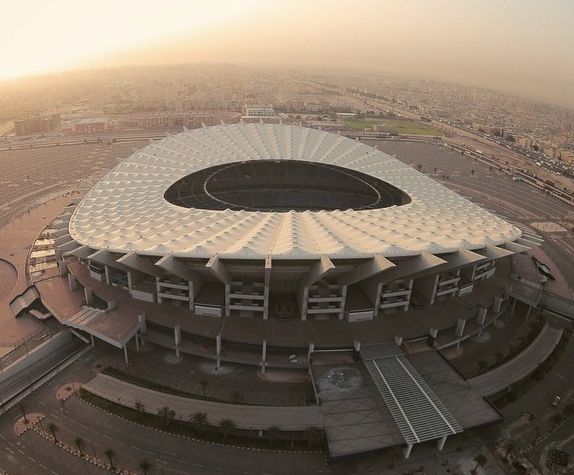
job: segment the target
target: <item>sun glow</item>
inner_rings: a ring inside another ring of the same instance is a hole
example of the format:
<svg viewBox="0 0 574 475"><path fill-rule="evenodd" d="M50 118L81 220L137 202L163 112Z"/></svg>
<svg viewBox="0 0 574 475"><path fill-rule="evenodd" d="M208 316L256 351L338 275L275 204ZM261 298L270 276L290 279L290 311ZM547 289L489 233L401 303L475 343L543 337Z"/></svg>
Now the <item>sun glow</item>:
<svg viewBox="0 0 574 475"><path fill-rule="evenodd" d="M7 79L62 70L89 65L91 59L146 44L152 44L184 34L197 32L215 24L220 25L228 21L238 21L244 15L254 10L261 0L220 0L216 2L173 0L166 2L123 0L99 0L95 2L81 2L69 0L56 0L49 2L36 0L19 2L2 2L2 26L0 30L0 49L2 60L0 68L0 79Z"/></svg>

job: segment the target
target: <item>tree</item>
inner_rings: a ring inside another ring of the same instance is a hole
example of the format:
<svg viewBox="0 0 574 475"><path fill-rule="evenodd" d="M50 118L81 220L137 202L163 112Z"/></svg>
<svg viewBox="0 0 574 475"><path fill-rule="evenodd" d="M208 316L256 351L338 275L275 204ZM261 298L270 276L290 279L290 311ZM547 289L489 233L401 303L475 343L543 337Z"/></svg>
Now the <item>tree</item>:
<svg viewBox="0 0 574 475"><path fill-rule="evenodd" d="M140 422L143 418L143 417L145 410L145 406L141 401L137 400L136 399L135 405L134 407L137 412L137 417Z"/></svg>
<svg viewBox="0 0 574 475"><path fill-rule="evenodd" d="M272 446L274 445L280 434L280 430L279 426L275 425L271 426L267 429L267 430L269 437L271 440Z"/></svg>
<svg viewBox="0 0 574 475"><path fill-rule="evenodd" d="M309 448L313 447L313 446L317 445L323 441L323 431L320 429L316 427L311 427L307 429L306 429L305 433Z"/></svg>
<svg viewBox="0 0 574 475"><path fill-rule="evenodd" d="M203 378L200 382L201 387L202 389L202 393L205 398L206 395L206 390L208 386L208 380L204 379Z"/></svg>
<svg viewBox="0 0 574 475"><path fill-rule="evenodd" d="M487 460L486 456L481 453L480 453L475 456L473 460L476 464L476 465L472 471L475 473L477 472L479 466L485 466L487 462Z"/></svg>
<svg viewBox="0 0 574 475"><path fill-rule="evenodd" d="M105 456L108 458L110 469L112 470L115 468L113 463L113 459L115 456L116 455L113 449L109 448L104 451Z"/></svg>
<svg viewBox="0 0 574 475"><path fill-rule="evenodd" d="M149 472L153 467L153 466L148 460L144 459L140 461L139 466L140 470L142 471L143 475L147 475Z"/></svg>
<svg viewBox="0 0 574 475"><path fill-rule="evenodd" d="M551 417L551 421L554 427L558 426L562 421L562 416L559 414L555 414Z"/></svg>
<svg viewBox="0 0 574 475"><path fill-rule="evenodd" d="M198 411L200 412L196 412L190 416L190 421L192 425L197 432L200 438L204 429L208 424L208 417L206 413Z"/></svg>
<svg viewBox="0 0 574 475"><path fill-rule="evenodd" d="M164 427L170 426L169 425L175 417L176 414L175 411L166 406L164 406L158 410L158 414Z"/></svg>
<svg viewBox="0 0 574 475"><path fill-rule="evenodd" d="M23 419L24 424L28 424L29 422L28 418L27 420L26 406L22 404L20 404L19 407L22 413Z"/></svg>
<svg viewBox="0 0 574 475"><path fill-rule="evenodd" d="M471 169L471 175L474 176L475 176L475 172L476 173L475 169Z"/></svg>
<svg viewBox="0 0 574 475"><path fill-rule="evenodd" d="M76 446L80 453L81 458L82 457L84 456L83 451L84 441L81 437L77 436L76 438L75 436L74 442Z"/></svg>
<svg viewBox="0 0 574 475"><path fill-rule="evenodd" d="M219 425L221 429L224 436L224 441L227 441L227 438L230 432L236 428L236 423L233 419L229 418L224 418L220 421Z"/></svg>
<svg viewBox="0 0 574 475"><path fill-rule="evenodd" d="M504 457L507 462L509 457L509 456L515 449L515 445L513 441L509 439L505 439L501 444L503 448L506 452Z"/></svg>
<svg viewBox="0 0 574 475"><path fill-rule="evenodd" d="M52 423L48 424L48 429L52 435L55 444L57 441L56 434L59 429L59 428L55 423L51 422Z"/></svg>
<svg viewBox="0 0 574 475"><path fill-rule="evenodd" d="M419 163L417 166L418 171L421 172L423 167L423 165Z"/></svg>
<svg viewBox="0 0 574 475"><path fill-rule="evenodd" d="M232 402L237 404L242 403L244 399L243 395L240 391L234 390L231 396Z"/></svg>

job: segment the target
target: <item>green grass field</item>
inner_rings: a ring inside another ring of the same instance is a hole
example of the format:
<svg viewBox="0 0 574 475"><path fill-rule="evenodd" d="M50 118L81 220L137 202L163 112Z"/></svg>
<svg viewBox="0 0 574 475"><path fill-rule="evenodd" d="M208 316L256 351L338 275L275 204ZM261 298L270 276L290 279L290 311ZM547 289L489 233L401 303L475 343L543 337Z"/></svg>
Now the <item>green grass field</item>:
<svg viewBox="0 0 574 475"><path fill-rule="evenodd" d="M344 125L353 129L363 130L364 128L372 129L373 126L379 123L379 122L373 120L353 119L347 119L349 120L344 120Z"/></svg>
<svg viewBox="0 0 574 475"><path fill-rule="evenodd" d="M396 119L384 119L380 121L357 119L344 120L344 125L353 129L361 130L366 129L372 129L374 125L379 125L395 133L400 134L423 135L442 135L442 132L435 128L427 124L421 122L415 121Z"/></svg>

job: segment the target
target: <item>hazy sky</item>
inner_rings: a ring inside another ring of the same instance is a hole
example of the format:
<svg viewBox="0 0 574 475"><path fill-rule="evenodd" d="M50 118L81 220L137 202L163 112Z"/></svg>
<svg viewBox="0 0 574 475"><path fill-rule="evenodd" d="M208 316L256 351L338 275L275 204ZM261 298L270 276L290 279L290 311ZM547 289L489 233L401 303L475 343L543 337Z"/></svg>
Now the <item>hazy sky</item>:
<svg viewBox="0 0 574 475"><path fill-rule="evenodd" d="M574 0L247 0L168 0L164 1L100 0L89 2L74 0L29 1L0 0L1 15L0 32L0 79L80 67L179 62L225 62L270 63L280 65L307 65L365 69L441 79L496 88L572 106L574 100Z"/></svg>

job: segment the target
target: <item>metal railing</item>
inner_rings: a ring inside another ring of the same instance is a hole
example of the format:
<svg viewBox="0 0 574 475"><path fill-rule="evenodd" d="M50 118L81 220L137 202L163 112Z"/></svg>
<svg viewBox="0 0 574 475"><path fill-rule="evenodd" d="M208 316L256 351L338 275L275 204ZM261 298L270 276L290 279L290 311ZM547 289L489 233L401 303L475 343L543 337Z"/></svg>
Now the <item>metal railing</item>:
<svg viewBox="0 0 574 475"><path fill-rule="evenodd" d="M28 355L30 351L31 351L57 333L57 331L49 327L48 328L44 328L37 332L15 342L12 350L0 357L0 372L2 372L10 365L21 358Z"/></svg>

